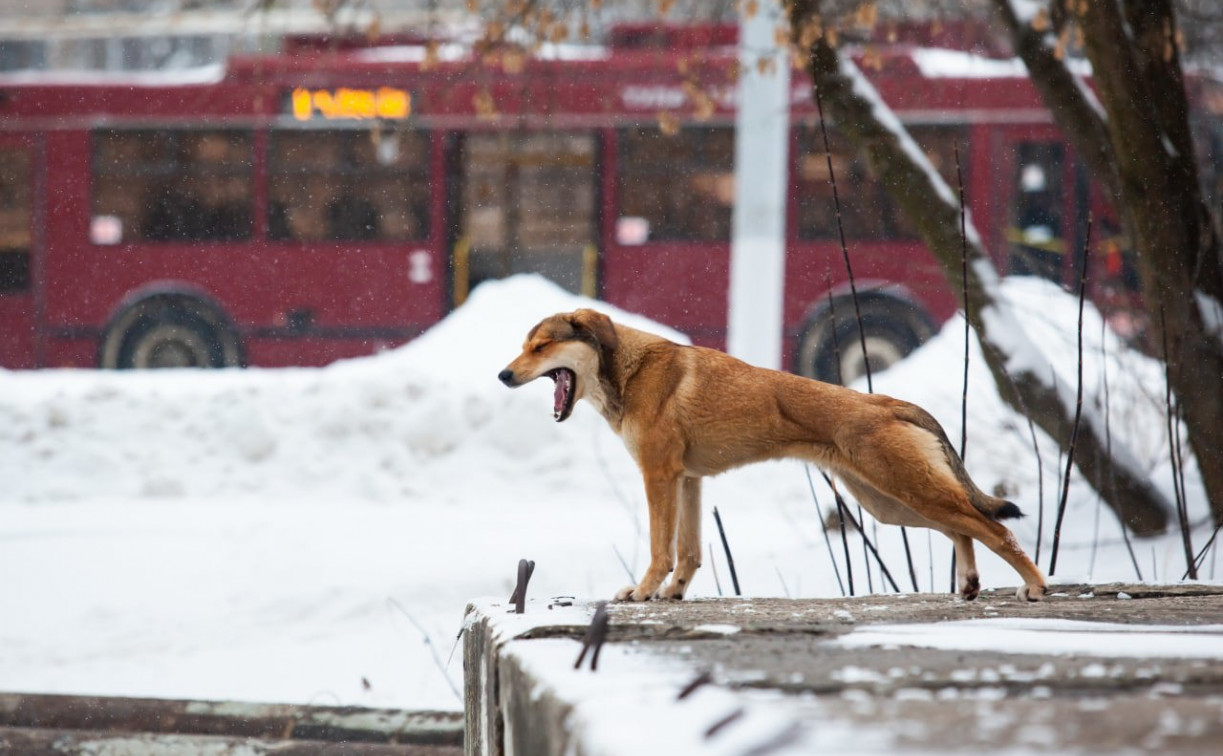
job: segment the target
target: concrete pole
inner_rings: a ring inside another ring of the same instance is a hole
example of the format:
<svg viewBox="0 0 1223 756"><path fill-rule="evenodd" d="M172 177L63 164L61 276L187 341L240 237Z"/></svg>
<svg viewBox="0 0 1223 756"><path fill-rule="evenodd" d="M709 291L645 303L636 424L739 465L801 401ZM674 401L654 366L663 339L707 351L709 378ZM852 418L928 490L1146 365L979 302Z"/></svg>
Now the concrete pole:
<svg viewBox="0 0 1223 756"><path fill-rule="evenodd" d="M741 3L741 7L757 6L756 12L750 17L740 16L740 64L735 149L735 191L732 229L727 343L730 354L760 367L781 368L782 345L787 171L789 138L790 66L785 50L776 45L776 31L783 18L778 0L760 0L757 4ZM773 62L762 73L761 60Z"/></svg>

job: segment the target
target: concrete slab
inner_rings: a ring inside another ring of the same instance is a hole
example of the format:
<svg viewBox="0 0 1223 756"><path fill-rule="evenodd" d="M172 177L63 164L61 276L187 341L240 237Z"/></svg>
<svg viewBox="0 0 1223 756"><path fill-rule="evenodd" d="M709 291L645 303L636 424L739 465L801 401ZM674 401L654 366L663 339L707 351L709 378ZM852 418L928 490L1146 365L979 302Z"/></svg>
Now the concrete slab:
<svg viewBox="0 0 1223 756"><path fill-rule="evenodd" d="M936 752L1223 753L1223 585L1160 585L1058 585L1043 604L1019 604L1011 591L988 591L972 604L947 595L882 595L840 600L728 599L608 605L610 624L597 671L574 669L595 603L536 599L518 616L506 602L480 601L469 606L465 643L468 754L640 754L927 753Z"/></svg>

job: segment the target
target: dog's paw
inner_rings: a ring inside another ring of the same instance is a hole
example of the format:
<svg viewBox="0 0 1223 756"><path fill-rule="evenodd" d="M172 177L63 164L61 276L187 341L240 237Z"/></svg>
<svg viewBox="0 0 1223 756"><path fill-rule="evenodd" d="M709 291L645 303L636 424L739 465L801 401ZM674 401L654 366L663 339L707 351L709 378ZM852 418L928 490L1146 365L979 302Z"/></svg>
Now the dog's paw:
<svg viewBox="0 0 1223 756"><path fill-rule="evenodd" d="M979 576L973 575L965 579L964 583L960 586L960 594L964 601L973 601L979 596L980 590Z"/></svg>
<svg viewBox="0 0 1223 756"><path fill-rule="evenodd" d="M1043 600L1046 590L1045 586L1037 584L1032 584L1019 587L1016 593L1017 599L1021 601L1034 602L1038 602Z"/></svg>
<svg viewBox="0 0 1223 756"><path fill-rule="evenodd" d="M685 585L672 583L658 592L657 598L665 600L683 600L686 586Z"/></svg>
<svg viewBox="0 0 1223 756"><path fill-rule="evenodd" d="M621 589L614 595L614 600L620 602L628 601L637 602L643 602L656 597L653 592L643 591L640 586L634 586L630 585Z"/></svg>

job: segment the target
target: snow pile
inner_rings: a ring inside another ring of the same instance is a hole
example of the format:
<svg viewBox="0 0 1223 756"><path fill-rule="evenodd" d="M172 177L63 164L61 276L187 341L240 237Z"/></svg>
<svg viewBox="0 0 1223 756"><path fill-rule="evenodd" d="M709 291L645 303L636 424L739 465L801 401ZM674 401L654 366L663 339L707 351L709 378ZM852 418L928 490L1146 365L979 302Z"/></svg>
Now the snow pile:
<svg viewBox="0 0 1223 756"><path fill-rule="evenodd" d="M1172 501L1172 474L1165 418L1165 388L1162 364L1128 347L1106 325L1096 309L1088 302L1084 310L1083 377L1085 405L1108 423L1115 449L1124 445L1136 459L1141 472L1150 476ZM1036 514L1039 497L1037 461L1027 420L1002 402L974 334L970 344L967 448L965 456L969 471L985 490L998 486L1030 514ZM939 334L895 368L876 377L874 390L922 405L938 418L957 447L961 436L961 405L963 385L964 322L958 317L947 323ZM1050 282L1038 278L1014 277L1002 281L1001 292L1033 345L1037 345L1054 371L1053 379L1073 398L1077 381L1077 299ZM1047 504L1054 503L1067 439L1054 440L1036 428ZM1193 460L1187 459L1186 483L1190 493L1192 517L1206 516L1206 501ZM1071 506L1095 503L1095 495L1075 478ZM855 386L865 391L865 380Z"/></svg>
<svg viewBox="0 0 1223 756"><path fill-rule="evenodd" d="M252 495L267 499L362 498L389 501L442 496L476 477L516 478L522 469L534 469L546 485L566 486L568 468L591 466L587 438L601 420L592 412L580 413L559 431L551 417L551 385L546 380L511 393L495 377L516 354L529 328L543 316L584 306L597 306L619 321L685 342L684 336L606 305L571 295L539 277L524 277L477 288L468 303L414 342L398 350L321 369L182 371L154 373L79 372L0 372L0 501L68 501L102 496L159 498Z"/></svg>
<svg viewBox="0 0 1223 756"><path fill-rule="evenodd" d="M537 561L531 595L606 598L643 571L649 556L641 476L620 442L591 408L581 403L565 424L552 421L552 384L544 380L510 392L496 380L533 324L550 313L594 305L621 322L683 339L654 324L565 292L539 278L521 277L480 286L464 306L405 348L320 369L134 373L51 371L0 374L0 649L0 689L458 709L459 660L441 670L433 655L447 656L469 597L510 594L519 557ZM832 499L817 475L815 503L801 464L786 462L756 465L710 480L704 487L707 560L690 588L692 597L719 595L730 583L710 511L720 509L745 595L840 596L819 524ZM1100 396L1107 368L1113 437L1133 448L1164 492L1171 493L1160 366L1122 348L1089 310L1085 372L1088 397ZM1002 404L974 343L971 360L967 468L985 490L998 488L1030 515L1012 525L1024 549L1034 552L1039 508L1038 470L1026 422ZM954 320L921 350L876 380L876 390L915 401L933 412L958 444L964 326ZM1075 475L1058 564L1058 579L1132 580L1135 576L1114 518ZM1076 301L1048 283L1014 278L1003 284L1032 340L1042 346L1063 382L1074 382ZM948 539L909 531L919 588L945 591L950 557ZM1139 543L1145 579L1176 580L1185 569L1176 537ZM1047 566L1059 445L1039 432L1046 514L1041 564ZM910 590L898 528L868 528L894 575ZM1014 571L981 548L977 551L984 587L1015 586ZM1191 520L1202 522L1207 504L1192 469L1188 477ZM864 593L868 571L856 536L850 536L858 593Z"/></svg>

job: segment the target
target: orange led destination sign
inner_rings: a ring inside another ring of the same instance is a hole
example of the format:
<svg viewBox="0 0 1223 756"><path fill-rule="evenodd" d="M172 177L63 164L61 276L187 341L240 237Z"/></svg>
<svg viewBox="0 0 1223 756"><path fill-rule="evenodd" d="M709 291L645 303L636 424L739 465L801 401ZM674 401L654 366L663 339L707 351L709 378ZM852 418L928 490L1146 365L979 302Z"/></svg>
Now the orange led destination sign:
<svg viewBox="0 0 1223 756"><path fill-rule="evenodd" d="M411 94L405 90L388 87L380 87L376 89L347 88L329 89L295 88L291 96L292 115L299 121L307 121L320 117L327 119L403 119L411 114Z"/></svg>

